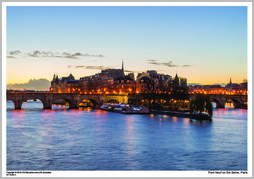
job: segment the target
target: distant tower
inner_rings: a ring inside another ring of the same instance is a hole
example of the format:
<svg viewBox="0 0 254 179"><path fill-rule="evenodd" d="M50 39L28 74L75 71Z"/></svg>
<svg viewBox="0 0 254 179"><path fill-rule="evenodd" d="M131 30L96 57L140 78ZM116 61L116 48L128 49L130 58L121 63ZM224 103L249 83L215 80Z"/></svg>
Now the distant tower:
<svg viewBox="0 0 254 179"><path fill-rule="evenodd" d="M124 65L122 60L122 73L124 76Z"/></svg>
<svg viewBox="0 0 254 179"><path fill-rule="evenodd" d="M229 83L231 87L232 83L231 78L230 79L230 83Z"/></svg>
<svg viewBox="0 0 254 179"><path fill-rule="evenodd" d="M52 82L54 82L56 77L55 72L53 78Z"/></svg>
<svg viewBox="0 0 254 179"><path fill-rule="evenodd" d="M55 81L58 85L59 82L58 73L55 79Z"/></svg>
<svg viewBox="0 0 254 179"><path fill-rule="evenodd" d="M55 81L55 77L56 79L55 72L52 80L51 82L51 86Z"/></svg>
<svg viewBox="0 0 254 179"><path fill-rule="evenodd" d="M179 85L179 79L177 73L176 74L176 75L174 79L175 84L178 85Z"/></svg>

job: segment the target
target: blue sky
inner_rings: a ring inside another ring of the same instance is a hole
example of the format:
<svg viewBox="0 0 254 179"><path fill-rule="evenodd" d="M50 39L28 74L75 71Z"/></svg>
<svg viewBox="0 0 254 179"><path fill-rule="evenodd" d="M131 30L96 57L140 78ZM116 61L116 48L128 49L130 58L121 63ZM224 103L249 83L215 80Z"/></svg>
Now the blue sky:
<svg viewBox="0 0 254 179"><path fill-rule="evenodd" d="M121 68L122 59L126 70L135 72L140 72L153 69L161 73L168 74L175 76L176 71L180 77L186 77L190 83L201 83L205 84L222 83L228 83L231 76L233 82L241 83L247 76L247 7L240 6L216 7L194 7L156 6L149 7L141 6L133 7L129 6L103 7L80 6L72 7L24 6L16 7L10 5L7 9L7 49L8 53L7 64L7 83L22 83L35 78L45 78L51 80L55 72L61 76L66 76L71 72L77 78L99 72L101 68ZM17 50L21 53L9 53ZM35 55L34 50L41 53Z"/></svg>

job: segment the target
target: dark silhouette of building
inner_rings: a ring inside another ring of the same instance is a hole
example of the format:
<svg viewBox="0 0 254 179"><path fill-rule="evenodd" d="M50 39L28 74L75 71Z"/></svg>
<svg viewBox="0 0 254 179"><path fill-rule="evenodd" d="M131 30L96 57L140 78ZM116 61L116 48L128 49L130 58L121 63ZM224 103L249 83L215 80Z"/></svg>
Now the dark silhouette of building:
<svg viewBox="0 0 254 179"><path fill-rule="evenodd" d="M180 86L183 87L187 88L187 78L180 78Z"/></svg>
<svg viewBox="0 0 254 179"><path fill-rule="evenodd" d="M179 85L179 79L177 74L177 72L173 81L173 85L174 87L178 87Z"/></svg>
<svg viewBox="0 0 254 179"><path fill-rule="evenodd" d="M63 77L59 80L62 82L71 81L71 80L75 80L74 76L70 73L71 74L67 77Z"/></svg>
<svg viewBox="0 0 254 179"><path fill-rule="evenodd" d="M228 90L239 90L240 89L240 85L236 83L232 83L232 81L230 77L230 82L224 87Z"/></svg>
<svg viewBox="0 0 254 179"><path fill-rule="evenodd" d="M179 88L179 84L184 85L182 86L187 86L187 80L180 80L180 84L177 74L173 81L171 76L157 73L157 71L153 70L148 70L147 73L142 72L138 74L137 79L135 81L134 73L130 73L126 75L124 73L124 65L122 60L122 69L109 69L101 70L101 72L94 75L90 76L81 77L79 80L75 80L74 76L71 74L67 77L63 77L60 79L54 74L53 81L52 79L50 91L52 92L65 93L71 93L94 94L121 94L126 93L130 94L135 93L170 93L173 89L174 86Z"/></svg>

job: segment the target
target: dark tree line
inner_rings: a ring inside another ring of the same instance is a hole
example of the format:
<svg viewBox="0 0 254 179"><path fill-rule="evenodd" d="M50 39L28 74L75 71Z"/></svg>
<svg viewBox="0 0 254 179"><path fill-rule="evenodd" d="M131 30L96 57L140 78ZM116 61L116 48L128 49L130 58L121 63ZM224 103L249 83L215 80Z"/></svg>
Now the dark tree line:
<svg viewBox="0 0 254 179"><path fill-rule="evenodd" d="M173 109L177 107L171 105L171 101L180 101L187 100L189 99L188 92L187 88L180 86L176 84L176 85L172 83L166 83L161 79L156 79L148 78L149 77L142 79L144 80L144 84L146 84L147 89L146 93L142 93L141 95L144 102L149 108L163 108L163 106L172 106Z"/></svg>

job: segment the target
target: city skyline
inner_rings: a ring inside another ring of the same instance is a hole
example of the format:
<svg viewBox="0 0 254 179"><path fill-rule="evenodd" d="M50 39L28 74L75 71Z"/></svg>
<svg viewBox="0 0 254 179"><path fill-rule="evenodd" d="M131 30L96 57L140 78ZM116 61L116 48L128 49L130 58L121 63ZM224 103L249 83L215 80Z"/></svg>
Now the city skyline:
<svg viewBox="0 0 254 179"><path fill-rule="evenodd" d="M67 76L71 73L77 78L92 75L105 68L121 68L121 62L124 61L125 71L137 73L155 69L159 73L168 74L174 77L176 73L180 76L188 79L188 83L212 84L217 83L228 83L230 78L236 83L240 83L247 78L247 7L241 6L155 6L88 6L68 6L64 7L56 6L7 6L7 84L25 83L32 79L44 78L51 81L54 72L61 76Z"/></svg>

